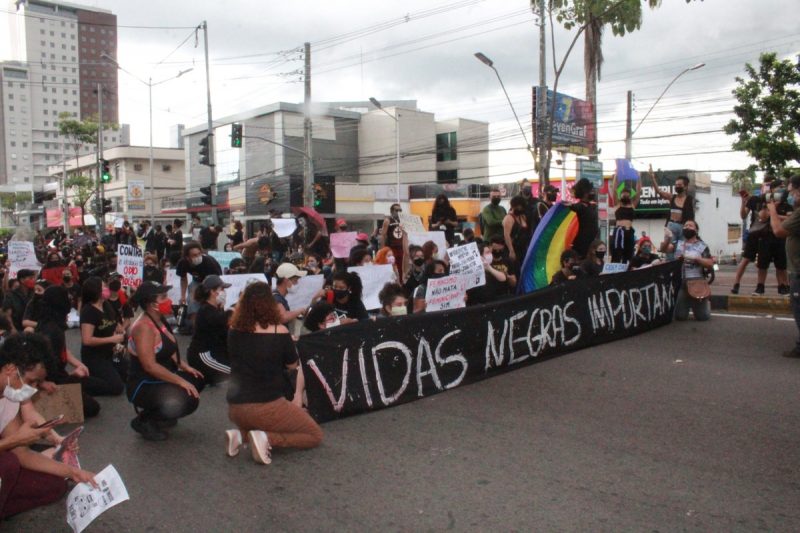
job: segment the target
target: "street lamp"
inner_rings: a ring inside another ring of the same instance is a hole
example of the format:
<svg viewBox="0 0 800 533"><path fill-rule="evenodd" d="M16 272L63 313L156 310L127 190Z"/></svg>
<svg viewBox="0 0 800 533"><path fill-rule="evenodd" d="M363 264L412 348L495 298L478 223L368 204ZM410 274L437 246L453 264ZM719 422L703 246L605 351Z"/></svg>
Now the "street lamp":
<svg viewBox="0 0 800 533"><path fill-rule="evenodd" d="M176 79L193 70L193 67L180 71L174 76L154 83L151 76L146 81L126 70L113 58L104 52L100 55L115 64L118 69L126 73L135 79L148 87L149 97L149 175L150 203L149 215L151 226L155 226L154 209L154 182L153 169L154 165L153 142L153 115L152 92L153 87Z"/></svg>
<svg viewBox="0 0 800 533"><path fill-rule="evenodd" d="M481 52L478 52L474 54L476 58L494 71L505 95L524 139L528 150L535 159L535 155L530 144L527 139L527 137L512 103L499 73L494 66L493 61Z"/></svg>
<svg viewBox="0 0 800 533"><path fill-rule="evenodd" d="M395 115L391 114L383 108L381 103L373 97L370 97L369 100L373 105L395 121L395 133L396 155L396 185L397 203L399 204L401 200L400 187L401 187L400 170L400 136L399 129L400 125L399 120L399 112L395 106Z"/></svg>
<svg viewBox="0 0 800 533"><path fill-rule="evenodd" d="M656 100L652 105L633 131L626 132L626 159L630 160L632 152L632 140L633 136L638 130L654 108L669 89L680 77L689 72L703 68L706 63L699 63L691 67L685 69L672 79Z"/></svg>

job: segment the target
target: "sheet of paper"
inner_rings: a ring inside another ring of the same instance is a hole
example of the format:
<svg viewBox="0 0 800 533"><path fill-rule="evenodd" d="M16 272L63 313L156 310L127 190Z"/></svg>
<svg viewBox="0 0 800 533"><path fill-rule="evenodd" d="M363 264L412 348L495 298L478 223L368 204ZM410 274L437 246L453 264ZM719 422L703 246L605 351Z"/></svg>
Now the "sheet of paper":
<svg viewBox="0 0 800 533"><path fill-rule="evenodd" d="M348 268L348 272L356 272L360 277L363 285L362 300L367 310L373 310L381 307L378 295L386 283L395 282L395 277L394 270L392 265L367 265L369 266L353 267Z"/></svg>
<svg viewBox="0 0 800 533"><path fill-rule="evenodd" d="M11 264L10 270L9 274L10 278L16 278L17 272L22 269L30 269L36 271L40 270L41 266L36 257L33 243L28 241L9 241L7 245L8 258Z"/></svg>
<svg viewBox="0 0 800 533"><path fill-rule="evenodd" d="M85 483L77 484L67 497L67 523L75 533L80 533L96 518L109 509L129 499L129 495L123 482L113 465L109 465L94 477L99 487L98 490Z"/></svg>
<svg viewBox="0 0 800 533"><path fill-rule="evenodd" d="M260 282L266 283L267 280L264 274L251 273L249 274L223 275L221 278L225 283L230 283L231 287L225 289L226 298L225 307L226 310L232 308L238 301L241 293L249 283Z"/></svg>
<svg viewBox="0 0 800 533"><path fill-rule="evenodd" d="M271 221L273 226L273 230L279 238L285 238L291 236L295 232L297 225L296 220L292 218L288 219L280 218L272 218Z"/></svg>
<svg viewBox="0 0 800 533"><path fill-rule="evenodd" d="M166 273L166 284L171 287L167 295L174 305L178 305L181 297L180 290L180 277L176 274L176 269L168 269Z"/></svg>
<svg viewBox="0 0 800 533"><path fill-rule="evenodd" d="M602 274L610 274L624 272L628 272L628 263L605 263L603 266Z"/></svg>
<svg viewBox="0 0 800 533"><path fill-rule="evenodd" d="M417 215L401 213L398 217L403 228L407 233L424 233L426 230L423 225L421 217Z"/></svg>
<svg viewBox="0 0 800 533"><path fill-rule="evenodd" d="M466 280L456 275L452 275L441 278L428 280L426 291L426 312L431 312L465 307Z"/></svg>
<svg viewBox="0 0 800 533"><path fill-rule="evenodd" d="M484 265L476 243L473 242L466 245L448 249L447 253L450 260L450 274L458 275L466 280L466 290L485 285L486 281Z"/></svg>
<svg viewBox="0 0 800 533"><path fill-rule="evenodd" d="M356 241L357 232L339 232L330 234L330 247L334 258L348 258L351 248L355 245Z"/></svg>
<svg viewBox="0 0 800 533"><path fill-rule="evenodd" d="M143 249L129 245L125 245L119 244L117 252L117 271L122 277L122 286L135 289L139 287L143 280L143 271L144 267L143 260Z"/></svg>
<svg viewBox="0 0 800 533"><path fill-rule="evenodd" d="M314 295L321 290L325 281L324 276L320 275L306 276L300 278L297 286L294 291L287 294L287 300L291 310L303 309L308 307Z"/></svg>

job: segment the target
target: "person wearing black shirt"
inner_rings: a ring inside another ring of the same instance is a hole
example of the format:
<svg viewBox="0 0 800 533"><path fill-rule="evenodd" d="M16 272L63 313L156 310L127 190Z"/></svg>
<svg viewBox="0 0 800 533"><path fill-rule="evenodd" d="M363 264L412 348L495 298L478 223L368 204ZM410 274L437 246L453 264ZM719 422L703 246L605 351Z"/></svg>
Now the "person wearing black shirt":
<svg viewBox="0 0 800 533"><path fill-rule="evenodd" d="M156 253L156 241L155 232L150 225L149 221L144 221L140 224L140 228L137 232L138 238L145 240L145 252L152 253Z"/></svg>
<svg viewBox="0 0 800 533"><path fill-rule="evenodd" d="M23 326L27 331L32 332L36 326L42 311L42 304L41 300L45 290L50 286L50 283L42 279L36 281L33 293L25 309L22 322Z"/></svg>
<svg viewBox="0 0 800 533"><path fill-rule="evenodd" d="M206 276L213 274L220 276L222 274L222 270L218 262L213 258L203 253L203 249L198 242L191 242L184 246L182 259L177 264L176 269L176 273L180 279L180 305L187 305L187 293L188 295L188 314L190 321L199 308L199 303L191 297L199 284L202 283ZM191 283L187 280L190 274L192 279Z"/></svg>
<svg viewBox="0 0 800 533"><path fill-rule="evenodd" d="M80 314L81 344L81 359L88 369L91 376L97 378L87 385L87 392L93 396L104 395L116 396L122 394L125 385L113 361L115 346L123 342L124 336L121 325L117 319L117 314L107 301L110 291L98 277L91 277L82 286L82 299L83 303Z"/></svg>
<svg viewBox="0 0 800 533"><path fill-rule="evenodd" d="M562 252L560 259L561 269L553 275L549 286L555 286L578 278L583 276L583 272L578 264L579 258L575 250L569 249Z"/></svg>
<svg viewBox="0 0 800 533"><path fill-rule="evenodd" d="M581 259L586 257L590 244L599 236L599 223L597 206L594 200L594 188L590 181L586 178L582 178L573 186L573 196L578 201L569 207L577 214L579 226L578 232L572 244L572 249L576 251L578 255Z"/></svg>
<svg viewBox="0 0 800 533"><path fill-rule="evenodd" d="M391 249L395 259L395 265L402 280L405 270L405 244L407 240L405 231L400 222L400 215L402 211L400 204L393 204L390 208L390 215L384 219L380 232L381 240L382 245Z"/></svg>
<svg viewBox="0 0 800 533"><path fill-rule="evenodd" d="M597 238L590 246L586 257L580 266L584 274L590 277L599 276L603 270L604 260L606 256L607 250L605 243L601 240Z"/></svg>
<svg viewBox="0 0 800 533"><path fill-rule="evenodd" d="M7 292L4 296L2 307L3 311L10 320L16 332L22 332L24 328L22 323L25 312L35 286L35 272L27 269L20 269L17 274L18 283L17 287Z"/></svg>
<svg viewBox="0 0 800 533"><path fill-rule="evenodd" d="M344 325L370 319L367 311L361 299L363 289L361 279L357 273L349 272L337 272L333 277L332 288L332 292L328 299L333 306L341 324Z"/></svg>
<svg viewBox="0 0 800 533"><path fill-rule="evenodd" d="M167 254L170 255L174 253L181 253L183 249L183 234L181 229L183 222L179 219L175 219L173 222L172 231L169 235L167 241Z"/></svg>
<svg viewBox="0 0 800 533"><path fill-rule="evenodd" d="M217 240L220 230L218 226L209 225L209 226L202 228L199 233L199 238L202 248L206 250L217 250Z"/></svg>
<svg viewBox="0 0 800 533"><path fill-rule="evenodd" d="M658 255L653 253L653 246L652 242L649 238L643 237L639 242L637 251L631 260L629 266L630 270L638 269L652 264L660 259Z"/></svg>
<svg viewBox="0 0 800 533"><path fill-rule="evenodd" d="M532 235L535 231L541 218L538 209L541 200L532 195L532 186L527 180L523 180L521 187L521 195L525 202L525 215L531 229L531 233Z"/></svg>
<svg viewBox="0 0 800 533"><path fill-rule="evenodd" d="M615 263L628 263L633 255L635 243L635 231L633 227L633 223L635 216L635 210L638 205L641 194L641 180L637 180L635 192L631 190L630 185L624 181L622 191L618 194L617 178L615 174L609 191L609 195L614 204L619 204L614 213L615 225L611 241L611 261Z"/></svg>
<svg viewBox="0 0 800 533"><path fill-rule="evenodd" d="M422 282L424 274L425 259L423 249L415 244L409 247L410 266L403 287L408 295L413 295L414 291ZM413 299L409 297L409 305L408 303L409 312L413 312Z"/></svg>
<svg viewBox="0 0 800 533"><path fill-rule="evenodd" d="M231 245L235 246L244 242L243 225L241 221L236 221L234 224L234 233L227 235Z"/></svg>
<svg viewBox="0 0 800 533"><path fill-rule="evenodd" d="M543 191L543 199L538 203L537 208L539 219L543 218L552 205L557 201L559 189L551 185L547 185Z"/></svg>
<svg viewBox="0 0 800 533"><path fill-rule="evenodd" d="M752 295L763 295L765 291L765 285L770 262L775 264L779 295L786 295L790 292L789 288L787 270L786 239L776 237L768 221L767 228L760 235L758 240L757 263L758 272L756 289ZM780 221L786 220L793 210L786 200L787 196L781 180L774 179L768 183L768 191L758 207L762 217L767 203L774 203L776 208L776 215Z"/></svg>
<svg viewBox="0 0 800 533"><path fill-rule="evenodd" d="M167 242L168 236L163 232L161 224L156 224L153 237L154 243L155 252L157 256L160 262L164 257L167 246Z"/></svg>
<svg viewBox="0 0 800 533"><path fill-rule="evenodd" d="M204 280L195 290L194 299L202 303L195 317L194 331L190 345L187 351L187 360L192 367L198 369L203 375L206 384L217 384L230 374L230 364L228 356L227 345L228 322L231 314L224 310L226 296L225 289L230 288L230 284L223 282L218 275L209 275Z"/></svg>
<svg viewBox="0 0 800 533"><path fill-rule="evenodd" d="M468 305L474 305L486 303L513 295L517 282L515 271L516 265L508 256L503 236L494 236L490 244L479 245L479 251L484 259L484 267L486 283L482 286L473 288L467 291Z"/></svg>
<svg viewBox="0 0 800 533"><path fill-rule="evenodd" d="M436 198L431 217L429 226L431 231L444 231L447 242L452 245L454 238L455 229L458 225L458 220L456 211L451 205L448 198L445 194L439 194Z"/></svg>
<svg viewBox="0 0 800 533"><path fill-rule="evenodd" d="M123 331L127 331L130 322L134 315L131 307L126 301L124 304L120 295L122 287L121 280L121 276L115 272L110 275L108 281L109 295L106 301L114 311L116 320L121 326Z"/></svg>

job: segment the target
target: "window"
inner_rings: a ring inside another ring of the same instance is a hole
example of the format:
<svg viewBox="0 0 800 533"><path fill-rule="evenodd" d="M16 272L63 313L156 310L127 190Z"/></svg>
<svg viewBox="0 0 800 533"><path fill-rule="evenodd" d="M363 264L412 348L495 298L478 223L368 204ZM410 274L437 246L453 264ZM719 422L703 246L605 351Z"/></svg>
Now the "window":
<svg viewBox="0 0 800 533"><path fill-rule="evenodd" d="M457 143L456 132L452 132L448 133L436 134L436 145L437 161L455 161L457 158L457 152L456 145Z"/></svg>
<svg viewBox="0 0 800 533"><path fill-rule="evenodd" d="M24 148L28 147L28 142L22 142L22 147Z"/></svg>
<svg viewBox="0 0 800 533"><path fill-rule="evenodd" d="M162 170L163 172L167 172L171 171L171 165L167 164L162 164Z"/></svg>
<svg viewBox="0 0 800 533"><path fill-rule="evenodd" d="M12 165L12 170L16 171L17 169L17 165Z"/></svg>
<svg viewBox="0 0 800 533"><path fill-rule="evenodd" d="M14 94L12 93L11 92L8 96L9 100L13 100L14 98Z"/></svg>
<svg viewBox="0 0 800 533"><path fill-rule="evenodd" d="M48 121L44 121L43 124L45 127L49 127L49 123Z"/></svg>
<svg viewBox="0 0 800 533"><path fill-rule="evenodd" d="M14 141L10 141L10 145L11 147L15 147L16 146L16 142Z"/></svg>
<svg viewBox="0 0 800 533"><path fill-rule="evenodd" d="M139 163L135 163L133 166L134 171L142 171L143 166Z"/></svg>
<svg viewBox="0 0 800 533"><path fill-rule="evenodd" d="M458 179L458 170L443 170L441 171L437 171L437 183L442 184L448 184L457 183Z"/></svg>
<svg viewBox="0 0 800 533"><path fill-rule="evenodd" d="M742 233L742 228L741 224L730 224L729 222L727 229L728 243L730 244L737 243L741 239Z"/></svg>
<svg viewBox="0 0 800 533"><path fill-rule="evenodd" d="M9 105L9 111L12 112L15 110L13 105Z"/></svg>

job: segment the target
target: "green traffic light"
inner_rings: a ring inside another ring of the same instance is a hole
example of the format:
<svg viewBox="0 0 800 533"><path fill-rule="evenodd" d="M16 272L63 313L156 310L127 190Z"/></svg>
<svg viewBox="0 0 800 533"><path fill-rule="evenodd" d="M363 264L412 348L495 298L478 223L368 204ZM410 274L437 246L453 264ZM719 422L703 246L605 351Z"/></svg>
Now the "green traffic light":
<svg viewBox="0 0 800 533"><path fill-rule="evenodd" d="M103 183L107 183L111 181L111 175L108 173L103 173L101 179L101 180Z"/></svg>

